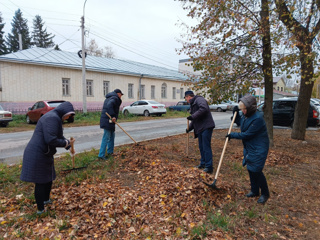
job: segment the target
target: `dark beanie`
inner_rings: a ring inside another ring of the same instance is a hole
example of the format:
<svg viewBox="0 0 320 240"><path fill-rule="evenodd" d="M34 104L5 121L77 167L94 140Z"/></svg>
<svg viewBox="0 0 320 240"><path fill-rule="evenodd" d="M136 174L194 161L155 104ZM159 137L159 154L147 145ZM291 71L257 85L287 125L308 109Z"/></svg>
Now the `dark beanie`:
<svg viewBox="0 0 320 240"><path fill-rule="evenodd" d="M239 100L246 106L247 112L245 115L246 117L250 117L251 116L255 113L257 109L257 105L256 98L254 96L247 94L249 95L246 95Z"/></svg>
<svg viewBox="0 0 320 240"><path fill-rule="evenodd" d="M185 92L185 97L189 95L194 95L194 92L190 90L189 90Z"/></svg>

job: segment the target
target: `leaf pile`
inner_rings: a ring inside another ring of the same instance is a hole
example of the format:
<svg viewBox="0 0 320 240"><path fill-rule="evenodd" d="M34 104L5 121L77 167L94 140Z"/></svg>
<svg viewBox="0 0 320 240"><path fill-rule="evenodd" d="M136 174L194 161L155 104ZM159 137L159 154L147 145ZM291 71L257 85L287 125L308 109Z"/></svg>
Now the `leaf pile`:
<svg viewBox="0 0 320 240"><path fill-rule="evenodd" d="M135 239L295 239L307 238L312 239L319 234L319 196L319 177L319 157L311 153L315 146L319 146L320 132L311 132L307 144L288 139L288 134L278 129L275 133L276 146L270 150L265 171L272 196L266 205L258 205L255 199L248 199L243 196L250 189L247 171L241 166L242 152L242 141L230 141L217 183L220 190L213 190L205 186L202 181L212 183L215 174L207 174L193 167L198 164L199 154L196 139L190 139L190 156L185 156L185 135L176 136L144 142L141 146L120 146L114 159L116 166L108 172L106 177L102 179L103 168L96 169L94 174L86 176L85 180L68 182L66 176L62 174L58 177L59 184L54 183L52 193L53 204L47 206L48 213L41 217L34 216L35 207L34 200L25 197L26 192L10 197L1 193L1 209L0 222L3 228L0 229L0 237L11 239ZM212 144L214 155L214 165L217 166L225 139L225 131L216 129ZM288 146L296 146L300 154L295 154ZM28 189L32 195L32 185ZM286 142L282 146L279 141Z"/></svg>

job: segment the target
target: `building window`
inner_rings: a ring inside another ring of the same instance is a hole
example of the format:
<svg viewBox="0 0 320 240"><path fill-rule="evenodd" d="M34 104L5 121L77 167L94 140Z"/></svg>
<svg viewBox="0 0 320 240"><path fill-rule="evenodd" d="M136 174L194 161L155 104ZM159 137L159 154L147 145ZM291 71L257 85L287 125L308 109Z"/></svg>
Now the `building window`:
<svg viewBox="0 0 320 240"><path fill-rule="evenodd" d="M133 89L133 84L128 84L128 98L134 98Z"/></svg>
<svg viewBox="0 0 320 240"><path fill-rule="evenodd" d="M161 98L167 98L167 87L166 83L163 83L161 87Z"/></svg>
<svg viewBox="0 0 320 240"><path fill-rule="evenodd" d="M278 92L279 90L279 85L277 88Z"/></svg>
<svg viewBox="0 0 320 240"><path fill-rule="evenodd" d="M86 82L87 92L87 96L93 96L93 80L87 80Z"/></svg>
<svg viewBox="0 0 320 240"><path fill-rule="evenodd" d="M176 99L176 87L173 87L172 90L172 98L175 99Z"/></svg>
<svg viewBox="0 0 320 240"><path fill-rule="evenodd" d="M283 87L281 87L281 91L283 91Z"/></svg>
<svg viewBox="0 0 320 240"><path fill-rule="evenodd" d="M62 95L65 96L70 96L70 79L63 78L62 81Z"/></svg>
<svg viewBox="0 0 320 240"><path fill-rule="evenodd" d="M182 88L180 88L180 99L184 99L184 89Z"/></svg>
<svg viewBox="0 0 320 240"><path fill-rule="evenodd" d="M140 92L141 99L145 99L145 85L141 85Z"/></svg>
<svg viewBox="0 0 320 240"><path fill-rule="evenodd" d="M151 99L155 99L155 87L153 84L151 87Z"/></svg>
<svg viewBox="0 0 320 240"><path fill-rule="evenodd" d="M110 82L108 81L103 81L103 93L105 97L109 92L109 88Z"/></svg>

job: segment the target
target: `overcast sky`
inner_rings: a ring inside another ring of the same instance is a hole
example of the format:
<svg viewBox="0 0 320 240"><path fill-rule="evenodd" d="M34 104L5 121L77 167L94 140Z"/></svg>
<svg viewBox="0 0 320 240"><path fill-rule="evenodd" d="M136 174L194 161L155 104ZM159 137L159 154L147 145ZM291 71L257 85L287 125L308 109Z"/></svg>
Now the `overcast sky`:
<svg viewBox="0 0 320 240"><path fill-rule="evenodd" d="M81 38L80 19L85 9L85 26L87 31L86 38L86 42L94 38L100 47L110 46L113 50L116 58L130 60L164 67L172 69L178 69L178 65L179 59L184 59L189 57L185 55L178 55L175 51L183 46L176 39L181 39L180 34L186 31L178 25L182 22L193 23L190 19L186 17L187 12L182 9L181 3L173 0L87 0L84 9L84 4L85 0L57 0L53 1L37 0L0 0L0 9L5 26L4 30L6 35L11 32L11 23L16 10L20 7L24 18L28 20L29 31L32 32L32 23L35 16L40 15L44 21L48 32L55 35L54 41L64 51L76 52L81 50Z"/></svg>

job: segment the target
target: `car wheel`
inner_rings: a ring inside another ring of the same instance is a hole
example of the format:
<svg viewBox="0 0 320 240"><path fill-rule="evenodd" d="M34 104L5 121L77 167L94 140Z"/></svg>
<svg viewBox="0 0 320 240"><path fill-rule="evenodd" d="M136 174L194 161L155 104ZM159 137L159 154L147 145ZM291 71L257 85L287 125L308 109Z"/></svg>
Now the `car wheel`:
<svg viewBox="0 0 320 240"><path fill-rule="evenodd" d="M128 116L129 115L129 111L128 110L124 110L123 114L124 116Z"/></svg>
<svg viewBox="0 0 320 240"><path fill-rule="evenodd" d="M32 122L29 117L28 114L26 117L26 121L28 124L32 124Z"/></svg>
<svg viewBox="0 0 320 240"><path fill-rule="evenodd" d="M294 123L293 119L290 124L290 128L293 128L293 121Z"/></svg>
<svg viewBox="0 0 320 240"><path fill-rule="evenodd" d="M8 126L8 122L4 122L2 123L1 124L2 127L7 127Z"/></svg>
<svg viewBox="0 0 320 240"><path fill-rule="evenodd" d="M148 110L145 110L144 112L144 116L148 117L149 115L150 117L150 114Z"/></svg>
<svg viewBox="0 0 320 240"><path fill-rule="evenodd" d="M219 106L217 109L218 112L222 112L222 110Z"/></svg>

